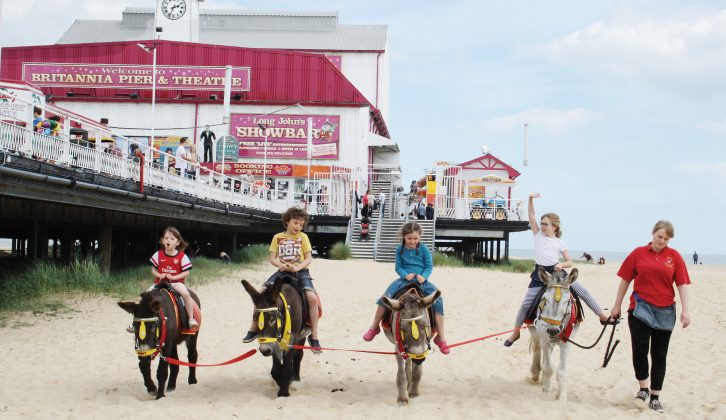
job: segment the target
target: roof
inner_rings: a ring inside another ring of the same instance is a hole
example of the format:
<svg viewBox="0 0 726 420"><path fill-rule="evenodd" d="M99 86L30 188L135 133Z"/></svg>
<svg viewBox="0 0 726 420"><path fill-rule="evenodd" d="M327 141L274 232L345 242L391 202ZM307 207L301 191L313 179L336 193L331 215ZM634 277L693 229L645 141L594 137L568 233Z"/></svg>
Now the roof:
<svg viewBox="0 0 726 420"><path fill-rule="evenodd" d="M370 110L372 122L371 131L381 136L390 138L390 134L380 113L324 54L276 50L246 48L162 40L157 42L157 64L176 66L218 66L249 67L251 72L251 90L231 93L236 97L234 104L273 104L277 105L294 104L345 107L366 107ZM11 47L1 49L0 78L23 80L23 63L68 63L83 64L152 65L153 56L138 46L136 41L120 42L101 42L84 44ZM102 100L118 101L118 97L124 95L129 98L128 89L101 88L72 88L55 86L41 88L46 95L69 96L65 100L97 101ZM156 101L185 102L185 96L196 102L220 103L224 92L185 90L183 97L178 90L156 90ZM134 101L151 101L151 89L140 89L134 92ZM154 40L142 40L145 45L152 45Z"/></svg>
<svg viewBox="0 0 726 420"><path fill-rule="evenodd" d="M293 49L317 51L386 51L388 25L344 25L339 23L337 12L284 12L219 9L200 10L199 29L199 42L212 44L274 49ZM58 44L72 44L96 42L133 41L154 38L153 28L154 8L126 8L122 14L123 20L76 20L58 40Z"/></svg>
<svg viewBox="0 0 726 420"><path fill-rule="evenodd" d="M469 169L474 169L506 170L510 179L513 180L522 174L515 169L489 153L487 153L482 156L457 165L464 170Z"/></svg>

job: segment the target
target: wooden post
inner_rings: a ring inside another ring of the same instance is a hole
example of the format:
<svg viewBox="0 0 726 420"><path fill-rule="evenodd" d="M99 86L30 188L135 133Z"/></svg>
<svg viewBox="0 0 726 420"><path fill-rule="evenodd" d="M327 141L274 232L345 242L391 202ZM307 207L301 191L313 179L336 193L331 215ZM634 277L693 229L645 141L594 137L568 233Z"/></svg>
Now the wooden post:
<svg viewBox="0 0 726 420"><path fill-rule="evenodd" d="M102 271L109 272L111 267L112 253L112 241L113 237L112 233L113 229L110 225L103 227L100 232L99 237L99 264Z"/></svg>

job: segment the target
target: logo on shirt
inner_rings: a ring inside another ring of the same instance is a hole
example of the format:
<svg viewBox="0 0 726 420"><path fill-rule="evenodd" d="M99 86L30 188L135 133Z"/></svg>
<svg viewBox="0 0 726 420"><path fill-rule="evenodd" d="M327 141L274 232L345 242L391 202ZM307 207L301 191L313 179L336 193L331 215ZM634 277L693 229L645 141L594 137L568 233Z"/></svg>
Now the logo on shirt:
<svg viewBox="0 0 726 420"><path fill-rule="evenodd" d="M278 240L278 258L283 262L291 262L301 260L302 254L302 237L295 238L289 239L282 238Z"/></svg>
<svg viewBox="0 0 726 420"><path fill-rule="evenodd" d="M665 262L665 266L668 268L674 268L674 262L672 257L667 257Z"/></svg>

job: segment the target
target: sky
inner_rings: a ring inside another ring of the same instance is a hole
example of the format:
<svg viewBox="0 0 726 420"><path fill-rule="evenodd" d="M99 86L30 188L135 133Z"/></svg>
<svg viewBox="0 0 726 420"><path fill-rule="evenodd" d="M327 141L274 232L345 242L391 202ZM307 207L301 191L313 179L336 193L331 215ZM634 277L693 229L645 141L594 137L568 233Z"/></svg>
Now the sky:
<svg viewBox="0 0 726 420"><path fill-rule="evenodd" d="M481 155L482 146L521 172L513 197L525 199L532 191L542 194L535 202L537 214L554 211L561 216L564 241L574 250L626 252L650 241L652 227L660 218L672 221L676 231L670 245L685 254L726 254L726 230L718 219L726 213L726 3L716 1L667 0L473 1L384 0L354 1L207 1L201 7L260 10L337 11L340 24L388 24L391 68L390 115L387 121L393 140L399 144L404 171L416 172L441 160L463 162ZM120 19L123 8L130 6L153 7L155 0L0 0L0 47L54 43L76 19ZM533 246L530 233L513 234L511 248L525 249ZM527 167L524 163L524 123L528 124Z"/></svg>

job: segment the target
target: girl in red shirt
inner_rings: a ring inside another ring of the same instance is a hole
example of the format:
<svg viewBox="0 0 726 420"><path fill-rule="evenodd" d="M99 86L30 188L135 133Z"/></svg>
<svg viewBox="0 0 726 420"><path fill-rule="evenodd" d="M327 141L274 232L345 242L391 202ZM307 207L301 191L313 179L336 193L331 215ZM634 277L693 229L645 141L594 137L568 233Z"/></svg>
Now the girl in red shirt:
<svg viewBox="0 0 726 420"><path fill-rule="evenodd" d="M673 284L678 288L681 304L680 320L684 329L690 324L688 291L686 286L691 283L684 260L677 251L666 246L674 234L673 224L664 220L656 223L652 231L652 242L645 246L639 247L632 251L623 263L618 273L621 280L611 312L612 318L619 318L621 311L622 302L631 282L635 283L628 310L628 321L631 338L633 365L640 389L636 396L636 405L645 406L647 400L650 396L649 408L658 412L664 412L663 407L659 400L665 374L667 353L673 326L658 324L654 327L650 320L634 311L637 299L639 305L649 305L657 311L675 311L675 295ZM648 359L649 347L652 366L649 373Z"/></svg>
<svg viewBox="0 0 726 420"><path fill-rule="evenodd" d="M151 273L155 278L154 284L158 284L163 281L168 283L181 295L184 300L189 319L189 328L192 330L198 328L198 321L194 319L194 302L187 288L184 283L185 279L189 276L192 265L190 260L183 251L189 245L183 239L179 231L174 227L167 227L159 241L165 248L154 253L150 259L152 266Z"/></svg>

